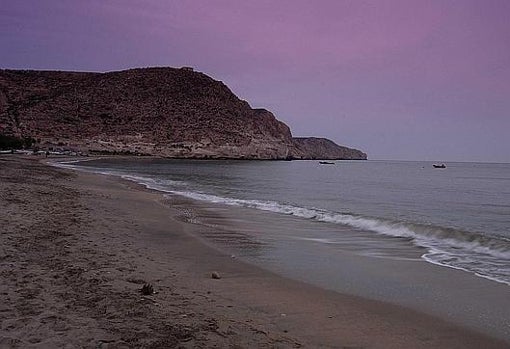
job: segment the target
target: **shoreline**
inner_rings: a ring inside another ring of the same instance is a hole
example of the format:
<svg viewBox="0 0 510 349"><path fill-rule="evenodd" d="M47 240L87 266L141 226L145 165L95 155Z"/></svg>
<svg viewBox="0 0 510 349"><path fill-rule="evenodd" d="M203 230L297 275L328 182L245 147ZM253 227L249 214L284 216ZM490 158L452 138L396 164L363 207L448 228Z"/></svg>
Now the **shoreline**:
<svg viewBox="0 0 510 349"><path fill-rule="evenodd" d="M19 157L0 157L2 181L0 198L6 202L7 212L1 223L5 226L0 253L2 269L0 290L8 300L1 310L4 315L1 326L0 347L23 347L31 345L62 346L66 344L107 347L168 346L195 347L254 347L339 347L343 346L389 348L504 348L509 344L451 324L438 318L386 303L341 294L285 278L233 258L206 244L197 235L197 230L207 228L182 222L177 217L183 213L164 203L162 194L114 177L60 169ZM152 282L157 293L151 296L141 296L138 291L143 282ZM213 270L222 275L220 280L211 279Z"/></svg>
<svg viewBox="0 0 510 349"><path fill-rule="evenodd" d="M192 219L196 224L215 227L216 231L206 230L200 240L230 255L236 255L242 260L286 278L303 282L327 290L364 299L368 299L402 307L448 321L456 325L505 340L510 339L510 320L508 316L508 286L465 271L430 263L420 257L424 253L417 248L413 251L409 250L406 256L391 258L372 258L346 248L330 251L327 244L313 242L317 247L312 248L297 243L293 249L294 241L288 238L289 234L299 241L294 232L287 229L300 225L303 230L318 232L339 228L325 224L318 226L311 222L304 222L298 218L279 215L275 213L218 204L212 204L170 194L166 195L173 206L185 209L192 207L194 212ZM322 268L322 259L327 260L337 268ZM350 234L349 228L344 228L342 234ZM288 220L296 221L289 225ZM283 235L288 237L278 240Z"/></svg>

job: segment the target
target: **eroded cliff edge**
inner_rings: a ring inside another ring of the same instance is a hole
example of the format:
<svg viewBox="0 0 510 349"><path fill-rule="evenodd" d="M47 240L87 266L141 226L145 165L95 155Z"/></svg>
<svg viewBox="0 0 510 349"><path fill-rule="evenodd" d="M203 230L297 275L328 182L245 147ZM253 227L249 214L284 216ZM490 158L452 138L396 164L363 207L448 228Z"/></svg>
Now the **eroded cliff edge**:
<svg viewBox="0 0 510 349"><path fill-rule="evenodd" d="M62 147L90 152L131 153L155 155L179 158L291 159L366 159L366 155L361 151L340 146L328 140L315 138L293 138L289 127L265 109L254 109L246 102L234 95L226 85L190 68L143 68L116 72L100 73L47 71L0 70L0 134L35 138L41 148L53 148Z"/></svg>

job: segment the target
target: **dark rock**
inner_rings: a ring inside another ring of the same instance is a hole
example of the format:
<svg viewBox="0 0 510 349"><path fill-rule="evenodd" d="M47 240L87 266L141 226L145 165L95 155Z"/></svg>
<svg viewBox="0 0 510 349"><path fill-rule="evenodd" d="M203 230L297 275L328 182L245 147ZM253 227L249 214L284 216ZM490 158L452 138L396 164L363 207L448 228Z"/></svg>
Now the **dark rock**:
<svg viewBox="0 0 510 349"><path fill-rule="evenodd" d="M154 289L152 285L150 283L146 283L148 284L143 285L140 291L142 295L152 295L154 293Z"/></svg>

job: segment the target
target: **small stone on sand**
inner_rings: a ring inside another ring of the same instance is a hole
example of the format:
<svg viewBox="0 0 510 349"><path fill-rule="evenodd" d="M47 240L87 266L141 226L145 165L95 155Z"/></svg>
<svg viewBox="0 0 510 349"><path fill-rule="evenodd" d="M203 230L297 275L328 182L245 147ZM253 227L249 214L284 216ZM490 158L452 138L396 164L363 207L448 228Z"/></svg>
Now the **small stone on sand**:
<svg viewBox="0 0 510 349"><path fill-rule="evenodd" d="M154 291L153 287L150 283L146 283L140 290L140 292L144 295L150 295L154 293Z"/></svg>

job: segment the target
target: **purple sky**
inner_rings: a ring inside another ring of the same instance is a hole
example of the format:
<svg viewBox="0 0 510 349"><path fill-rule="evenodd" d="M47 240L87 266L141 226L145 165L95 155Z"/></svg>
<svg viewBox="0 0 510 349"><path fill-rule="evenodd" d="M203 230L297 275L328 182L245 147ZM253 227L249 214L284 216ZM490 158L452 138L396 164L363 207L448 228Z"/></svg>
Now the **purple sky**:
<svg viewBox="0 0 510 349"><path fill-rule="evenodd" d="M364 149L371 159L407 159L510 162L510 0L339 1L267 1L75 0L3 0L0 9L0 68L17 68L106 71L149 66L191 66L227 83L235 93L255 107L265 107L290 126L296 136L325 136L339 143Z"/></svg>

